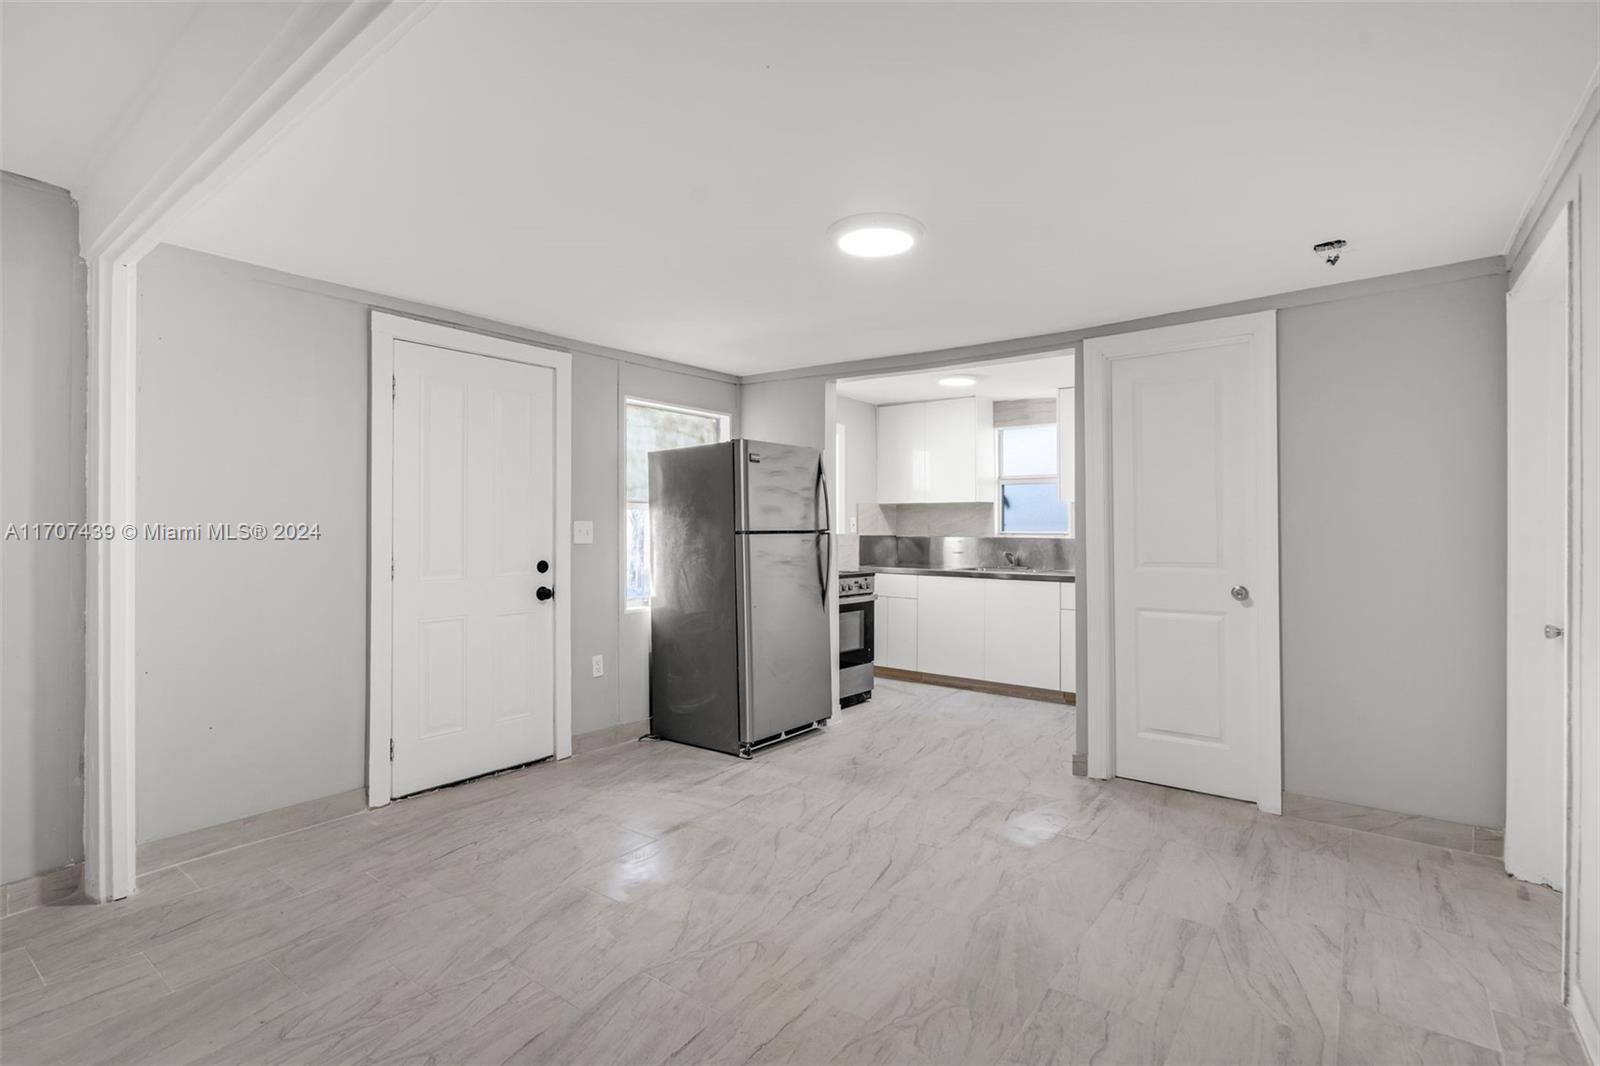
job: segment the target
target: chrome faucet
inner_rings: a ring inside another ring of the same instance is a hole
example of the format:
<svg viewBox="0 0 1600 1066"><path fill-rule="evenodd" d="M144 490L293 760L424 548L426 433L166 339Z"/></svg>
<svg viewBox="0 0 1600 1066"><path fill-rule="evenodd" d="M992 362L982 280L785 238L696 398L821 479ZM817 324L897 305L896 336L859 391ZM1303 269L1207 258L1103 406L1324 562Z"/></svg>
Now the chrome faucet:
<svg viewBox="0 0 1600 1066"><path fill-rule="evenodd" d="M1020 559L1016 554L1010 551L1004 551L1003 556L1008 566L1016 568L1023 567Z"/></svg>

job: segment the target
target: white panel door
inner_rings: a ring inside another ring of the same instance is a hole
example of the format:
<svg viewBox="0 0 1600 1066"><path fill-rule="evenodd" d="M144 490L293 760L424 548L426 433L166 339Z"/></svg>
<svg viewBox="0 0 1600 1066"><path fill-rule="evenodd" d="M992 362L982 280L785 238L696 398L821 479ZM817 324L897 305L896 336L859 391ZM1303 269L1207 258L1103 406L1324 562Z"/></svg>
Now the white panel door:
<svg viewBox="0 0 1600 1066"><path fill-rule="evenodd" d="M1275 351L1270 316L1253 316L1112 339L1121 347L1108 363L1108 391L1114 632L1115 772L1119 776L1254 801L1275 809L1279 800L1267 783L1281 773L1280 752L1267 735L1279 718L1276 544Z"/></svg>
<svg viewBox="0 0 1600 1066"><path fill-rule="evenodd" d="M1505 869L1516 878L1562 887L1566 865L1567 653L1565 638L1568 536L1569 235L1567 214L1562 212L1507 297L1508 539L1507 632L1507 771Z"/></svg>
<svg viewBox="0 0 1600 1066"><path fill-rule="evenodd" d="M977 472L976 468L977 448L976 401L970 397L924 403L926 414L927 485L926 496L927 502L971 502L976 500Z"/></svg>
<svg viewBox="0 0 1600 1066"><path fill-rule="evenodd" d="M980 680L984 677L985 629L984 586L988 583L984 579L918 576L917 668L919 672Z"/></svg>
<svg viewBox="0 0 1600 1066"><path fill-rule="evenodd" d="M393 792L396 797L550 756L554 753L554 609L539 589L554 587L554 371L539 367L406 342L395 343L393 534Z"/></svg>
<svg viewBox="0 0 1600 1066"><path fill-rule="evenodd" d="M876 502L890 504L926 501L927 457L925 439L925 406L921 404L885 405L877 409L878 497Z"/></svg>
<svg viewBox="0 0 1600 1066"><path fill-rule="evenodd" d="M883 667L913 671L917 670L917 603L915 599L880 597L874 605L874 662Z"/></svg>
<svg viewBox="0 0 1600 1066"><path fill-rule="evenodd" d="M1060 681L1060 593L1056 583L1010 579L981 579L976 582L984 588L984 680L1056 691Z"/></svg>

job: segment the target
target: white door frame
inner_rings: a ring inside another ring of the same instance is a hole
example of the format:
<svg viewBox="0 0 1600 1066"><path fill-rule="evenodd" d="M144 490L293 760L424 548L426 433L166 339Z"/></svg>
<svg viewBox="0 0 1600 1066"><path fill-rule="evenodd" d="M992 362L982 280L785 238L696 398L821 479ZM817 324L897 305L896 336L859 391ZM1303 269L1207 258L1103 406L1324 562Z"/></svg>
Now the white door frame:
<svg viewBox="0 0 1600 1066"><path fill-rule="evenodd" d="M572 755L572 663L571 612L572 594L571 480L572 458L570 353L381 311L371 311L369 538L370 583L369 592L368 807L382 807L393 799L392 727L393 577L393 391L395 342L406 341L468 354L550 368L555 374L554 480L555 492L555 633L554 672L555 758L564 759Z"/></svg>
<svg viewBox="0 0 1600 1066"><path fill-rule="evenodd" d="M86 543L83 891L95 903L124 899L136 892L137 833L136 722L136 539L123 532L136 526L137 354L137 264L163 241L175 220L222 186L289 125L312 111L365 63L384 53L434 6L435 0L400 5L392 0L297 0L297 11L197 126L153 106L133 116L150 121L148 142L171 154L152 175L144 153L111 154L84 190L74 192L80 203L79 243L87 266L88 322L86 516L90 524L117 532L115 538L91 539ZM160 71L158 88L172 88L194 73L179 63ZM145 92L146 102L162 99L160 93Z"/></svg>
<svg viewBox="0 0 1600 1066"><path fill-rule="evenodd" d="M1088 721L1087 775L1105 780L1115 776L1114 596L1112 558L1110 369L1114 360L1144 356L1152 348L1209 348L1250 338L1260 392L1255 409L1258 425L1257 491L1260 508L1256 522L1262 570L1251 578L1263 633L1280 634L1276 311L1255 313L1086 340L1083 346L1085 483L1082 500L1085 551L1082 575L1088 643L1086 669L1078 681L1078 708ZM1273 639L1270 654L1262 657L1256 683L1262 713L1257 744L1257 801L1261 810L1280 814L1282 805L1282 720L1279 642Z"/></svg>
<svg viewBox="0 0 1600 1066"><path fill-rule="evenodd" d="M1556 617L1528 609L1526 585L1547 575L1529 573L1528 555L1534 545L1515 538L1534 532L1516 520L1517 503L1527 503L1519 496L1512 500L1513 520L1508 528L1507 691L1507 797L1505 831L1505 867L1509 876L1564 889L1568 862L1568 828L1573 819L1571 746L1574 732L1572 616L1574 612L1574 478L1582 459L1575 449L1577 414L1573 407L1577 347L1574 278L1573 204L1567 203L1533 246L1534 250L1506 297L1508 317L1507 356L1509 381L1516 376L1509 368L1523 358L1545 359L1548 353L1527 351L1512 344L1524 340L1509 329L1534 270L1555 254L1565 290L1565 350L1561 377L1566 408L1565 470L1566 510L1559 532L1563 539L1563 610ZM1538 751L1516 742L1531 731L1541 746L1555 739L1540 732L1538 717L1552 708L1525 707L1527 692L1517 686L1544 667L1524 663L1532 626L1559 624L1569 632L1558 640L1562 657L1560 738L1563 745L1561 780L1552 782ZM1530 407L1547 414L1538 400L1530 406L1521 394L1508 396L1508 478L1518 485L1547 473L1519 447L1518 431L1531 428L1524 412ZM1561 825L1544 827L1539 819L1560 789ZM1539 529L1534 537L1535 545L1556 531Z"/></svg>

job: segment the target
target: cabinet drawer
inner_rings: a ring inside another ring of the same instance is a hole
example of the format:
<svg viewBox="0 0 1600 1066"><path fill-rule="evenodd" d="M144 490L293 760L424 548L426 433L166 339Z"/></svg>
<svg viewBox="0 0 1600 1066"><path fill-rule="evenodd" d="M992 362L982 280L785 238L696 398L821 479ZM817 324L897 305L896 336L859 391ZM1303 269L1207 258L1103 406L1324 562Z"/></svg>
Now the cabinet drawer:
<svg viewBox="0 0 1600 1066"><path fill-rule="evenodd" d="M880 574L875 575L875 592L880 597L911 599L917 598L917 588L918 576L913 574Z"/></svg>

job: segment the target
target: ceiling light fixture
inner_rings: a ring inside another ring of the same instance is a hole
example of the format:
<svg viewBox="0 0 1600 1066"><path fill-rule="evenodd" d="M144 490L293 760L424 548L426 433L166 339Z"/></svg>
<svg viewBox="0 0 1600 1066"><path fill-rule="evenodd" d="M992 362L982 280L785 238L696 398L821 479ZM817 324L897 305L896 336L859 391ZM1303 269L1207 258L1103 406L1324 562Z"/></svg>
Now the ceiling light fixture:
<svg viewBox="0 0 1600 1066"><path fill-rule="evenodd" d="M967 375L954 375L938 379L938 384L943 387L954 388L962 388L975 386L978 382L975 377Z"/></svg>
<svg viewBox="0 0 1600 1066"><path fill-rule="evenodd" d="M907 216L887 213L853 215L834 223L829 229L829 236L839 250L854 257L877 258L896 256L909 251L922 237L924 229L920 222Z"/></svg>

